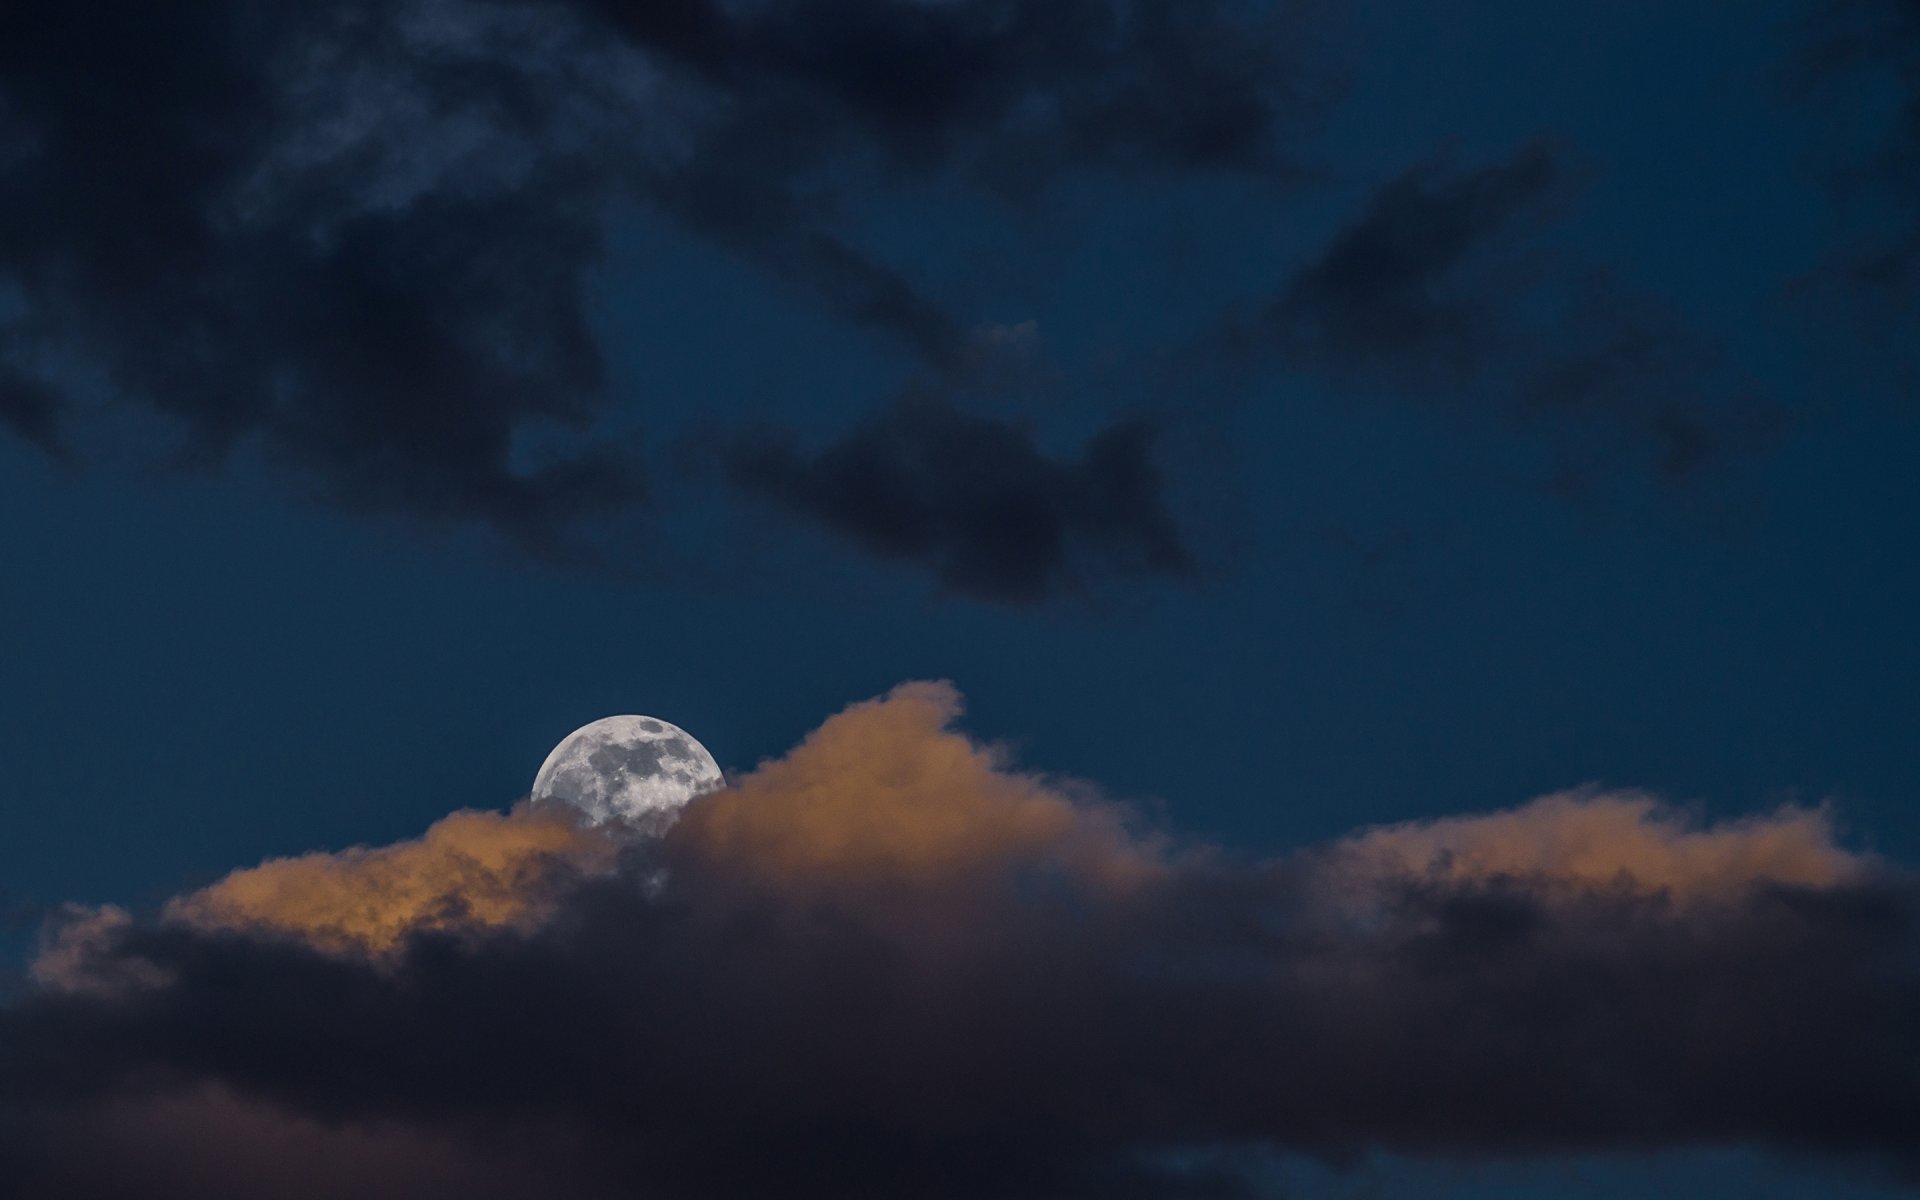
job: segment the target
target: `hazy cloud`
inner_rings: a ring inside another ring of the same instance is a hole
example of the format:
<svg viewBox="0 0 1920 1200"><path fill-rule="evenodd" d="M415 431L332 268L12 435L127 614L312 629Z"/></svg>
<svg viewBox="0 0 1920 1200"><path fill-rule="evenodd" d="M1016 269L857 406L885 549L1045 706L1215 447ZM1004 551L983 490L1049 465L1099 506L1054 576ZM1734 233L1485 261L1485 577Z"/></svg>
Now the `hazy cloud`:
<svg viewBox="0 0 1920 1200"><path fill-rule="evenodd" d="M62 447L59 429L60 396L56 389L45 383L0 364L0 423L20 437L52 454L60 454Z"/></svg>
<svg viewBox="0 0 1920 1200"><path fill-rule="evenodd" d="M1384 367L1460 378L1473 373L1506 332L1498 326L1492 298L1473 291L1468 268L1479 266L1490 244L1498 245L1527 215L1537 219L1561 170L1546 147L1530 144L1506 161L1450 177L1432 166L1420 166L1387 183L1374 194L1362 216L1339 233L1316 260L1294 277L1273 309L1273 319L1292 356L1348 370Z"/></svg>
<svg viewBox="0 0 1920 1200"><path fill-rule="evenodd" d="M1277 350L1286 361L1364 388L1479 408L1524 420L1569 422L1582 432L1600 429L1649 452L1660 476L1682 477L1721 451L1754 444L1770 421L1753 391L1723 377L1716 355L1677 318L1603 271L1560 258L1541 241L1571 191L1562 155L1546 143L1531 143L1492 164L1463 170L1445 162L1420 163L1378 187L1359 214L1290 280L1256 325L1236 335L1255 346Z"/></svg>
<svg viewBox="0 0 1920 1200"><path fill-rule="evenodd" d="M1920 360L1911 350L1913 319L1920 306L1920 9L1905 0L1811 0L1795 73L1805 96L1848 96L1855 102L1832 108L1827 116L1835 125L1817 148L1849 213L1847 242L1797 285L1796 292L1841 299L1845 337L1864 341L1872 361L1890 361L1902 390L1910 395ZM1862 120L1863 108L1876 119Z"/></svg>

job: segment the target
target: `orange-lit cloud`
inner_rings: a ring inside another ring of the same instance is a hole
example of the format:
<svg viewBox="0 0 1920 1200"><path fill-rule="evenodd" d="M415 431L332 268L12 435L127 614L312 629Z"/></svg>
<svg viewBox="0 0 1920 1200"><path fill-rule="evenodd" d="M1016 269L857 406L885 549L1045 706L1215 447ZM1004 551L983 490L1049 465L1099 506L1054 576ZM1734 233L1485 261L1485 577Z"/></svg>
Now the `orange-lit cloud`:
<svg viewBox="0 0 1920 1200"><path fill-rule="evenodd" d="M1503 880L1565 888L1615 888L1667 894L1679 902L1728 897L1762 883L1827 888L1862 878L1869 860L1840 847L1827 810L1788 807L1762 815L1705 826L1646 793L1583 790L1550 794L1513 810L1405 823L1366 830L1335 845L1334 856L1346 866L1376 877L1416 877L1453 883Z"/></svg>
<svg viewBox="0 0 1920 1200"><path fill-rule="evenodd" d="M207 888L176 898L165 909L169 920L200 926L294 936L326 950L384 952L415 931L497 927L526 923L542 916L556 875L608 872L616 861L617 846L605 836L572 822L562 810L521 805L506 815L482 811L459 811L432 825L421 838L378 848L363 847L275 860L235 872Z"/></svg>
<svg viewBox="0 0 1920 1200"><path fill-rule="evenodd" d="M950 727L962 707L958 693L946 683L909 683L876 700L856 705L831 718L784 758L764 764L733 787L696 800L668 838L676 849L716 867L791 886L827 886L878 881L934 887L970 881L1040 861L1101 885L1122 886L1152 878L1163 869L1154 843L1131 834L1121 809L1042 778L1010 770L1001 749L978 744Z"/></svg>

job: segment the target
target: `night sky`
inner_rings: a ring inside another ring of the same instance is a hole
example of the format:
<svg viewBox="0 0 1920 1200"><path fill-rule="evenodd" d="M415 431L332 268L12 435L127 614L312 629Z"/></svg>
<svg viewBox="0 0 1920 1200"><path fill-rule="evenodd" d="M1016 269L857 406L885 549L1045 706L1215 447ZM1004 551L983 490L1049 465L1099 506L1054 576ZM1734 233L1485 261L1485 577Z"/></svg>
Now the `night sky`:
<svg viewBox="0 0 1920 1200"><path fill-rule="evenodd" d="M340 0L304 5L13 2L0 24L0 1194L86 1196L1241 1197L1882 1196L1920 1181L1920 565L1920 7L1911 0L1265 3L1254 0ZM729 774L665 835L625 841L524 802L543 757L571 729L613 713L655 714L696 734Z"/></svg>

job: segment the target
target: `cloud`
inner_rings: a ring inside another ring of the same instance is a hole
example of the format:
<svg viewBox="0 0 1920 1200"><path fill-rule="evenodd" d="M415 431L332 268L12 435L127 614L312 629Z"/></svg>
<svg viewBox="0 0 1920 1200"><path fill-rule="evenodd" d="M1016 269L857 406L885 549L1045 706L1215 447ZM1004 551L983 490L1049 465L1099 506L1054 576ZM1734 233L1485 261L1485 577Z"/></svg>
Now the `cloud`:
<svg viewBox="0 0 1920 1200"><path fill-rule="evenodd" d="M1818 269L1797 283L1796 292L1842 298L1847 337L1868 333L1872 360L1891 360L1903 389L1909 391L1920 360L1907 351L1911 318L1920 301L1920 10L1902 0L1822 0L1807 5L1796 72L1803 99L1817 98L1832 105L1833 128L1827 130L1819 149L1843 198L1850 201L1853 237Z"/></svg>
<svg viewBox="0 0 1920 1200"><path fill-rule="evenodd" d="M768 763L711 801L692 807L671 835L677 847L715 870L772 881L783 890L860 887L891 883L944 889L1037 867L1062 870L1085 882L1120 888L1157 877L1163 868L1151 845L1131 832L1121 813L1109 806L1079 802L1057 783L1008 769L1004 750L976 744L949 727L960 713L960 695L947 683L915 683L832 717L784 759Z"/></svg>
<svg viewBox="0 0 1920 1200"><path fill-rule="evenodd" d="M151 1178L155 1195L274 1190L272 1160L217 1152L227 1130L285 1140L288 1172L321 1155L339 1188L410 1178L549 1178L552 1195L1059 1196L1258 1194L1236 1152L1484 1156L1737 1144L1912 1161L1920 1074L1915 893L1907 874L1840 846L1825 815L1797 809L1708 824L1634 793L1560 794L1511 811L1375 829L1265 862L1174 841L1084 786L1026 773L952 728L959 699L946 685L914 684L833 717L791 753L694 802L663 839L623 850L613 871L454 872L423 842L310 859L296 871L270 863L213 919L186 903L152 919L115 919L64 952L119 988L40 988L0 1011L0 1174L24 1197L82 1194L99 1179ZM333 912L361 885L377 939L343 938ZM482 903L420 903L474 884ZM503 879L520 918L496 920ZM489 844L522 817L486 825ZM409 864L429 882L395 886Z"/></svg>
<svg viewBox="0 0 1920 1200"><path fill-rule="evenodd" d="M1222 0L1072 0L1038 7L983 0L928 4L859 0L823 13L800 3L437 0L260 7L223 0L182 12L121 0L88 9L31 0L0 15L0 424L41 447L77 450L112 434L95 428L103 410L159 413L200 465L253 449L325 500L352 509L483 528L532 553L571 561L623 554L657 502L639 446L606 432L612 399L586 296L610 211L639 203L938 366L965 350L965 326L842 228L840 201L906 173L938 173L1004 192L1077 168L1272 169L1284 117L1297 110L1281 19Z"/></svg>
<svg viewBox="0 0 1920 1200"><path fill-rule="evenodd" d="M578 1194L577 1173L565 1165L563 1141L548 1147L538 1164L530 1164L511 1153L476 1153L474 1146L395 1123L339 1124L287 1112L212 1087L138 1100L124 1100L76 1113L51 1128L52 1140L33 1149L33 1158L56 1165L44 1173L8 1181L13 1194L95 1200L134 1196L183 1197L275 1196L279 1200L335 1200L342 1195L399 1200L433 1195L518 1200L527 1196Z"/></svg>
<svg viewBox="0 0 1920 1200"><path fill-rule="evenodd" d="M598 257L606 176L567 165L582 147L548 136L568 105L496 51L505 31L469 21L433 26L424 7L307 6L271 14L221 2L180 13L115 2L82 17L56 4L28 3L0 19L0 281L24 300L3 331L9 367L29 390L28 434L47 443L101 400L141 406L168 417L204 461L251 443L327 498L348 507L484 525L534 552L561 553L583 521L631 509L647 494L639 463L614 445L584 447L545 463L517 463L514 443L529 426L584 427L595 415L604 372L580 296L580 276Z"/></svg>
<svg viewBox="0 0 1920 1200"><path fill-rule="evenodd" d="M388 846L279 859L231 874L211 886L173 899L165 911L169 919L198 927L292 936L324 950L392 951L404 938L423 931L500 928L538 920L558 875L603 873L613 868L619 844L580 825L552 805L536 808L524 803L505 815L481 811L456 812L431 826L421 838Z"/></svg>
<svg viewBox="0 0 1920 1200"><path fill-rule="evenodd" d="M769 428L733 437L722 454L734 485L826 528L876 558L925 567L949 592L1009 606L1039 603L1103 578L1122 576L1189 577L1197 566L1165 501L1160 472L1150 457L1154 430L1139 421L1112 424L1089 440L1077 461L1050 458L1036 445L1030 432L1001 419L969 414L940 399L908 399L867 419L836 443L810 454L786 431Z"/></svg>
<svg viewBox="0 0 1920 1200"><path fill-rule="evenodd" d="M1681 478L1721 453L1755 445L1771 421L1758 396L1721 378L1717 357L1682 321L1602 270L1553 259L1541 240L1567 199L1570 175L1560 150L1536 141L1495 162L1464 170L1443 161L1419 163L1375 189L1361 213L1288 281L1255 328L1235 331L1236 341L1275 350L1286 360L1352 385L1485 408L1532 423L1572 423L1582 453L1590 455L1599 430L1646 457L1662 478Z"/></svg>
<svg viewBox="0 0 1920 1200"><path fill-rule="evenodd" d="M1827 811L1787 808L1769 815L1702 828L1647 794L1583 792L1556 793L1509 812L1410 823L1371 830L1342 843L1341 849L1372 873L1439 879L1451 884L1488 884L1510 879L1581 888L1622 888L1666 893L1679 900L1734 897L1759 885L1830 888L1857 881L1867 873L1868 862L1838 847Z"/></svg>
<svg viewBox="0 0 1920 1200"><path fill-rule="evenodd" d="M38 952L30 966L29 977L36 985L58 991L109 995L167 983L165 974L144 961L119 957L114 951L117 940L134 928L133 916L118 905L88 906L68 903L49 917L43 928Z"/></svg>
<svg viewBox="0 0 1920 1200"><path fill-rule="evenodd" d="M25 440L56 456L61 455L62 445L58 430L60 400L57 392L43 382L24 375L0 364L0 424Z"/></svg>
<svg viewBox="0 0 1920 1200"><path fill-rule="evenodd" d="M1485 297L1445 291L1486 249L1529 215L1536 219L1562 170L1545 145L1522 146L1510 159L1448 178L1432 165L1420 165L1381 186L1360 218L1339 233L1316 260L1294 276L1272 314L1294 355L1353 370L1377 362L1415 371L1458 376L1474 372L1498 335Z"/></svg>
<svg viewBox="0 0 1920 1200"><path fill-rule="evenodd" d="M780 136L814 143L851 135L904 170L954 165L1000 189L1017 189L1066 166L1168 166L1201 169L1246 169L1281 165L1277 134L1306 107L1289 6L1167 0L1068 0L1042 7L983 0L920 4L851 0L826 13L795 3L736 5L720 0L689 0L664 6L641 0L595 0L630 40L753 102L779 101L792 116L748 147L764 155Z"/></svg>

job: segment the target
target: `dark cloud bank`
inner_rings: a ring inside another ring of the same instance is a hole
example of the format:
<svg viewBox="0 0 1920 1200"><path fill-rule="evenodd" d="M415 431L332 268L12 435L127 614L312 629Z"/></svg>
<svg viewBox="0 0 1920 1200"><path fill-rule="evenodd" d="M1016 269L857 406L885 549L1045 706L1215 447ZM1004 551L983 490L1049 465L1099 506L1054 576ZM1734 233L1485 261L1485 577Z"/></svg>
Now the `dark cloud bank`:
<svg viewBox="0 0 1920 1200"><path fill-rule="evenodd" d="M123 0L81 7L32 0L0 10L0 423L53 452L72 454L82 413L121 403L164 414L202 463L251 445L340 505L484 526L542 555L583 553L599 523L645 511L649 484L636 453L593 432L608 403L604 364L582 298L612 206L644 204L945 370L963 360L968 326L836 229L836 199L846 188L934 172L1014 197L1069 169L1277 170L1276 129L1300 110L1281 21L1269 7L1218 0L1112 0L793 3L423 0L283 6L213 3L179 9ZM1122 506L1144 520L1121 540L1158 541L1167 516L1145 491ZM1027 478L1031 456L1010 430L986 477ZM1071 542L1087 524L1053 509L1038 516ZM528 444L572 446L540 458Z"/></svg>
<svg viewBox="0 0 1920 1200"><path fill-rule="evenodd" d="M269 863L177 900L157 919L75 910L35 968L40 983L0 1013L0 1176L13 1196L408 1194L458 1186L478 1195L957 1197L1262 1195L1246 1151L1306 1152L1336 1160L1371 1148L1462 1158L1739 1144L1913 1166L1920 1090L1920 995L1913 886L1905 872L1838 847L1823 813L1795 810L1706 827L1637 794L1571 793L1503 813L1379 829L1269 863L1173 846L1084 790L1023 775L949 728L957 700L945 687L915 684L834 718L788 756L693 804L666 840L635 849L533 812L456 814L416 843Z"/></svg>

